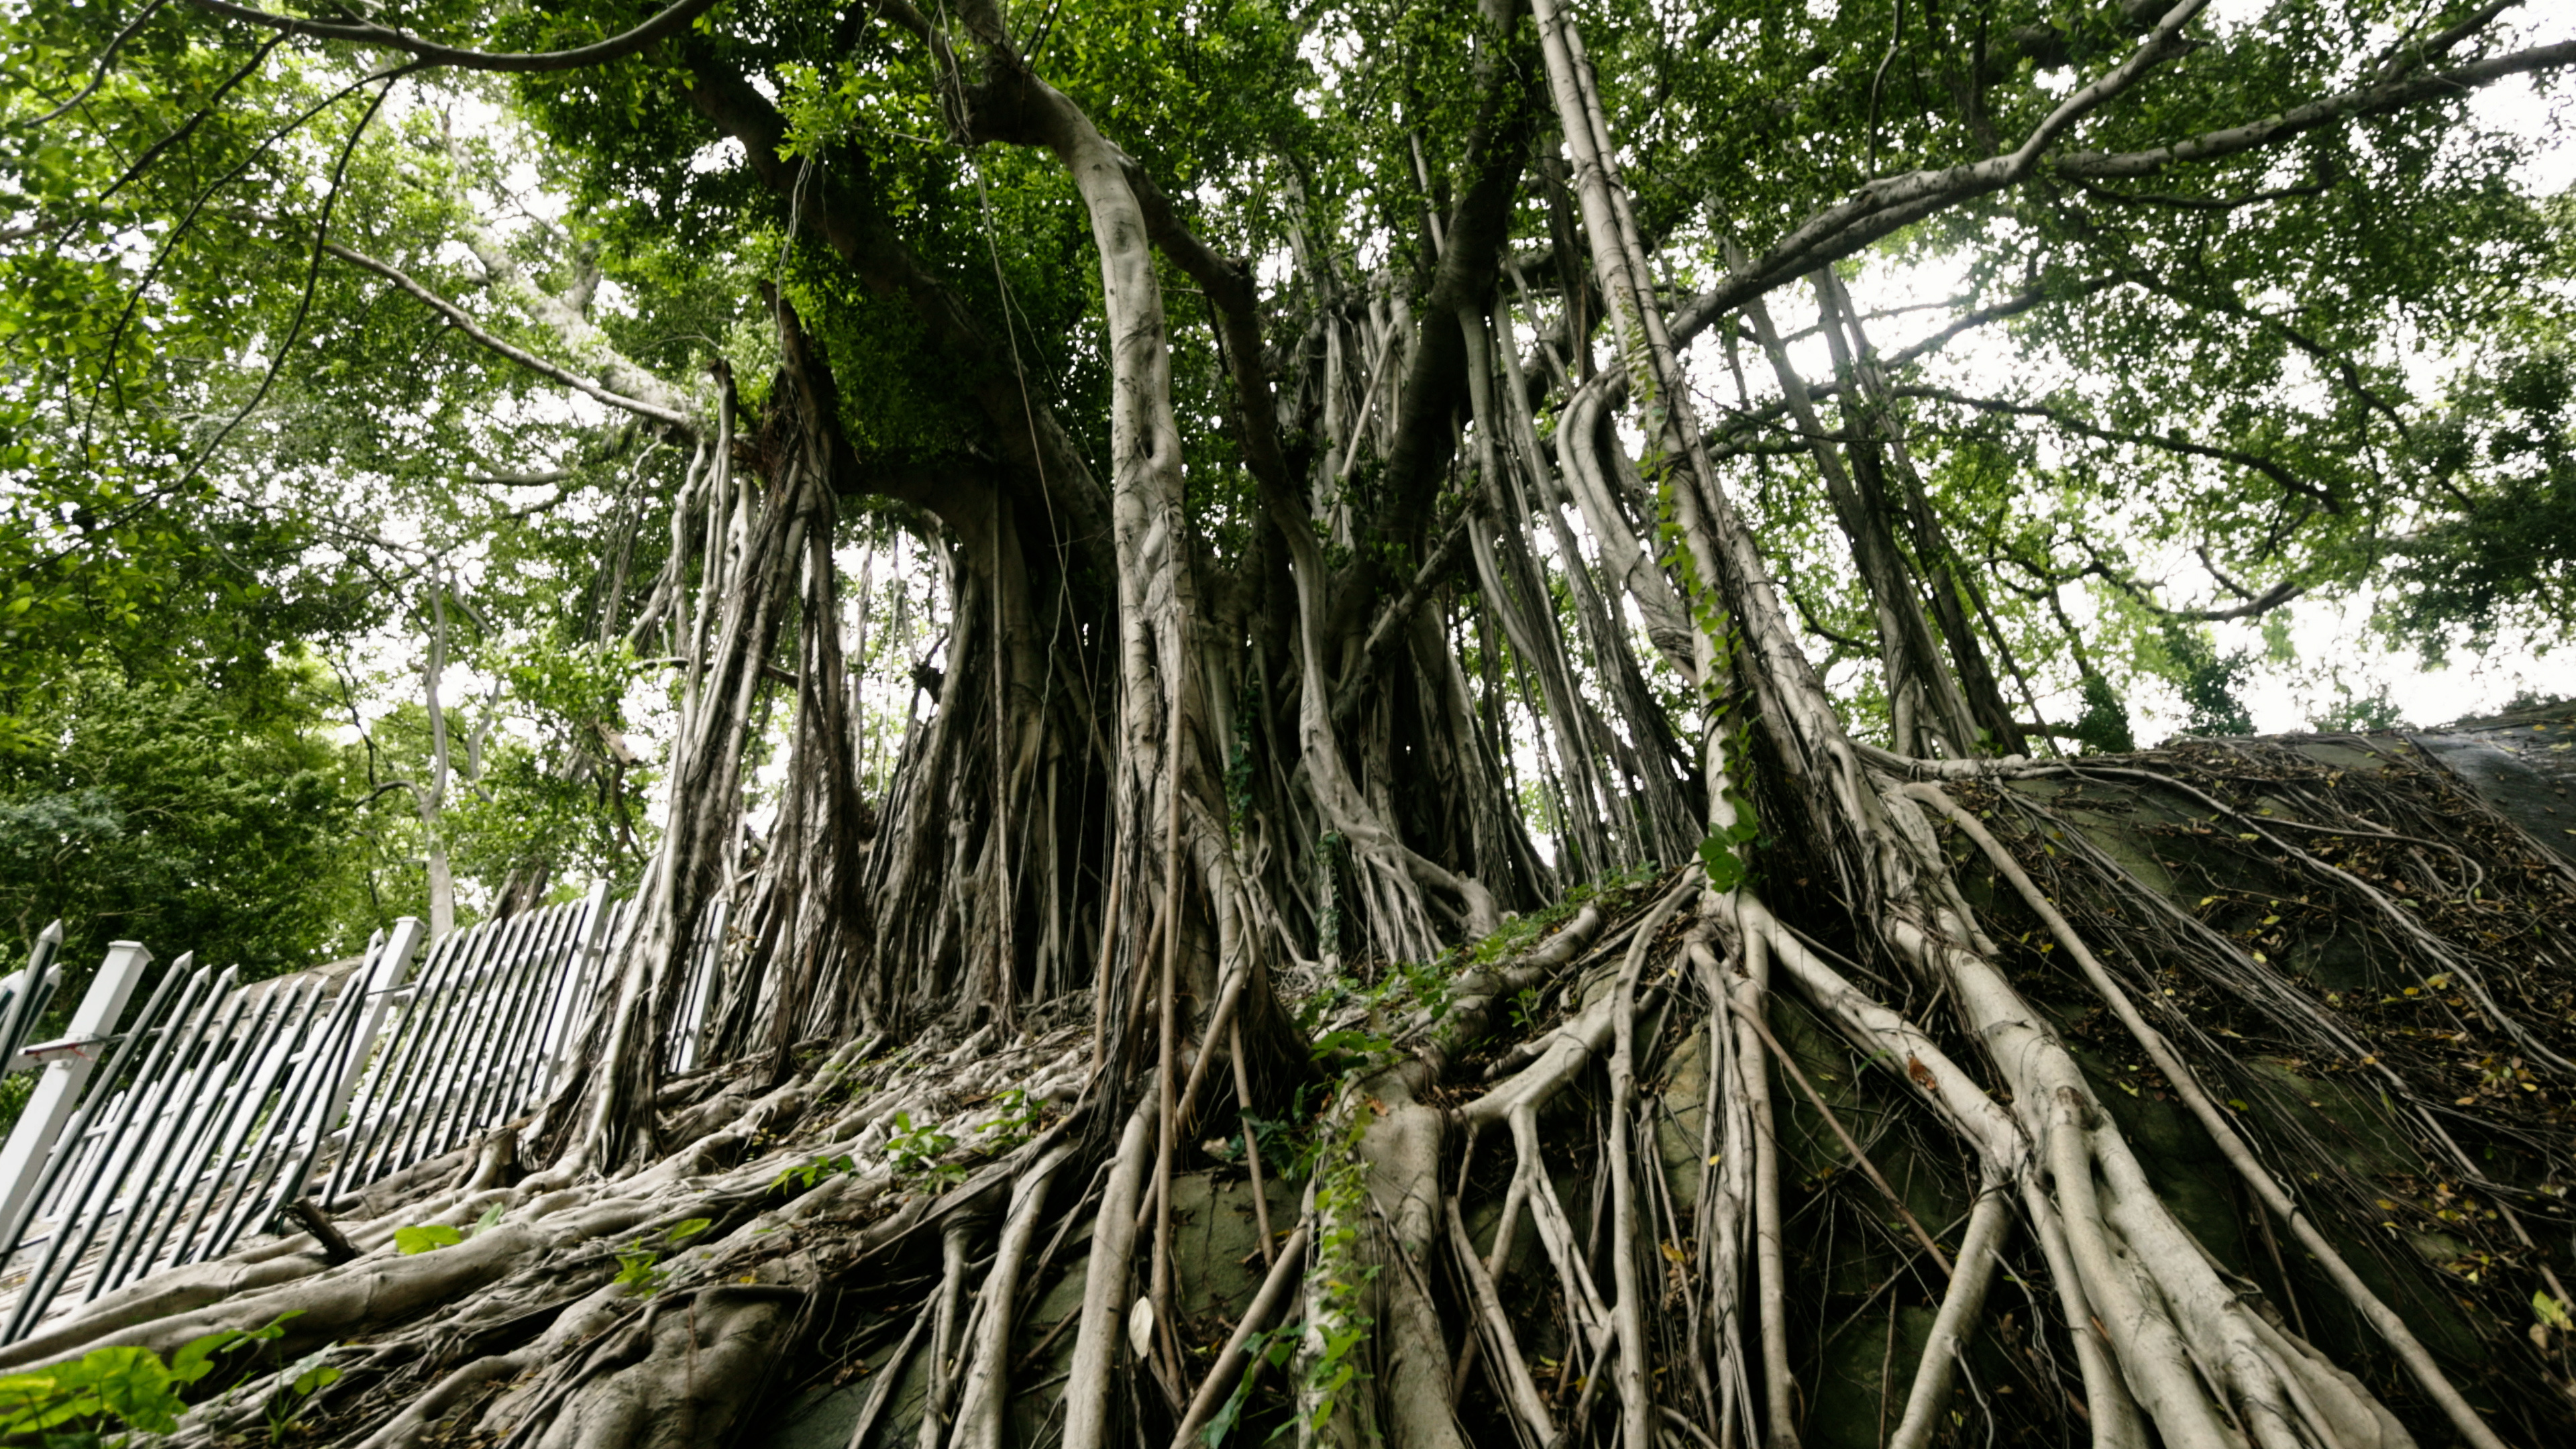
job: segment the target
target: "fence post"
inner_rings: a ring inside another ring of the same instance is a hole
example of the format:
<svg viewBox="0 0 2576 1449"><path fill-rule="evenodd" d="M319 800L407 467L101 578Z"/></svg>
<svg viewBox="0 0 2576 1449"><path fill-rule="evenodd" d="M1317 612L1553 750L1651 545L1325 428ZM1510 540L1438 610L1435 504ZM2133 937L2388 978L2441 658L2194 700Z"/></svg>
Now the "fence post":
<svg viewBox="0 0 2576 1449"><path fill-rule="evenodd" d="M372 1057L376 1039L391 1006L390 995L406 983L413 960L428 932L420 919L406 916L398 919L366 983L352 981L343 990L364 989L367 994L352 1030L349 1058L326 1103L326 1109L313 1125L314 1139L317 1144L328 1137L352 1097Z"/></svg>
<svg viewBox="0 0 2576 1449"><path fill-rule="evenodd" d="M715 904L709 926L704 930L702 942L691 953L680 1019L675 1024L671 1071L676 1074L694 1070L705 1019L716 982L716 965L720 961L728 925L730 898L720 898Z"/></svg>
<svg viewBox="0 0 2576 1449"><path fill-rule="evenodd" d="M97 1062L92 1052L106 1043L153 954L136 941L114 941L69 1025L69 1034L62 1040L29 1048L28 1053L46 1059L46 1066L5 1146L0 1148L0 1225L14 1225L23 1210L33 1207L29 1197Z"/></svg>

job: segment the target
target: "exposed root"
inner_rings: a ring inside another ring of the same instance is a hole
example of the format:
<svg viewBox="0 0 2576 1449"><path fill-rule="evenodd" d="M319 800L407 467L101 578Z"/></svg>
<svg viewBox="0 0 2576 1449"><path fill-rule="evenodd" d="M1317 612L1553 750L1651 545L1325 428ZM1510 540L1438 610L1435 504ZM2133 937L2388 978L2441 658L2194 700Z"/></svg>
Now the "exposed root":
<svg viewBox="0 0 2576 1449"><path fill-rule="evenodd" d="M989 1449L1026 1442L1034 1395L1069 1446L1199 1442L1222 1413L1239 1441L1292 1421L1309 1442L1788 1445L1812 1434L1819 1396L1842 1393L1798 1313L1816 1203L1838 1193L1886 1235L1886 1290L1933 1310L1902 1352L1889 1317L1881 1431L1901 1449L1937 1444L1969 1392L1986 1401L2003 1323L2044 1415L2099 1445L2383 1449L2415 1442L2379 1393L2277 1317L2187 1231L2049 1016L2027 1000L1962 902L1889 918L1885 940L1951 1016L1911 1015L1834 964L1748 892L1712 898L1695 875L1627 903L1595 903L1516 957L1455 973L1439 1000L1413 1003L1313 1122L1305 1209L1274 1245L1265 1204L1238 1263L1199 1265L1174 1246L1157 1296L1147 1229L1181 1222L1209 1148L1174 1133L1172 1175L1160 1173L1167 1104L1222 1122L1255 1109L1242 1067L1173 1061L1172 1096L1086 1077L1088 1023L1031 1039L997 1030L869 1058L881 1042L849 1043L775 1086L750 1076L674 1091L661 1128L676 1150L621 1178L576 1180L562 1168L491 1186L485 1149L353 1200L381 1210L344 1220L360 1258L331 1268L302 1239L264 1239L230 1258L133 1286L11 1351L0 1366L26 1367L114 1344L171 1352L199 1333L290 1318L285 1352L365 1339L302 1414L344 1444L410 1449L474 1431L511 1447L707 1443L802 1381L828 1383L868 1364L859 1439ZM2441 1362L2360 1272L2003 841L1944 792L1916 784L1889 799L1900 829L1918 804L1964 832L2263 1204L2387 1342L2461 1440L2501 1445ZM1887 1125L1898 1107L1967 1154L1949 1222L1919 1208ZM473 1223L498 1206L500 1221L450 1248L404 1257L388 1241L404 1222ZM1812 1023L1823 1023L1880 1070L1849 1086L1820 1068ZM212 1444L257 1407L211 1401L190 1416L182 1439ZM1301 1346L1288 1383L1262 1379L1258 1336L1286 1328ZM1239 1296L1212 1326L1179 1286L1221 1271ZM1999 1271L2030 1295L2026 1326L1990 1306Z"/></svg>

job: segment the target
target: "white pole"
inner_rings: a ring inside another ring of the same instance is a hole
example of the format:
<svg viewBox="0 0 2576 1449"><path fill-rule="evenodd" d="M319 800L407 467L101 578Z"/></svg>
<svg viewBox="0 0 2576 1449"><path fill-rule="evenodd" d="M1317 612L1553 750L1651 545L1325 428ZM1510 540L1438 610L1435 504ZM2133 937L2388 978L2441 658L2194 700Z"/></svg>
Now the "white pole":
<svg viewBox="0 0 2576 1449"><path fill-rule="evenodd" d="M61 1131L76 1108L82 1091L153 954L138 942L114 941L73 1017L65 1039L28 1048L25 1054L45 1061L45 1068L4 1148L0 1146L0 1223L15 1227Z"/></svg>

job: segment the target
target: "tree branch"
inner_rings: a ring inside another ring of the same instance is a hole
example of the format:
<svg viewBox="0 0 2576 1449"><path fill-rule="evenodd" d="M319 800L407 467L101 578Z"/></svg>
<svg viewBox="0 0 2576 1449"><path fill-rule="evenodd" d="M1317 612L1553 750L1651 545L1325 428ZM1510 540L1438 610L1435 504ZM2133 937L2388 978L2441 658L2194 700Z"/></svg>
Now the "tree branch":
<svg viewBox="0 0 2576 1449"><path fill-rule="evenodd" d="M2503 78L2576 64L2576 40L2522 50L2448 70L2342 92L2246 125L2214 131L2156 148L2123 153L2071 152L2055 158L2050 170L2066 178L2113 179L2148 175L2174 163L2212 160L2260 148L2342 120L2388 112L2425 100L2451 98Z"/></svg>
<svg viewBox="0 0 2576 1449"><path fill-rule="evenodd" d="M698 425L688 414L650 402L622 395L508 342L485 329L464 310L391 264L326 239L320 245L331 256L380 276L440 314L461 333L488 350L538 374L569 387L607 405L667 424L693 436ZM553 480L533 477L522 480L490 480L533 483ZM272 225L283 224L263 217Z"/></svg>
<svg viewBox="0 0 2576 1449"><path fill-rule="evenodd" d="M635 53L661 39L685 32L697 17L712 9L717 0L680 0L632 29L594 44L561 51L529 53L486 52L440 44L388 27L365 21L323 21L283 15L224 0L184 0L195 9L288 34L399 50L427 65L491 72L526 74L559 72L607 63Z"/></svg>
<svg viewBox="0 0 2576 1449"><path fill-rule="evenodd" d="M1868 183L1853 198L1817 214L1748 268L1733 273L1674 320L1675 335L1702 330L1715 319L1817 265L1845 258L1916 220L1964 200L1997 191L2025 177L2031 168L2016 161L2032 149L2028 140L2014 155L1937 171L1921 171ZM2257 121L2146 150L2120 153L2066 152L2048 163L2051 173L2070 179L2117 179L2147 175L2173 163L2210 160L2253 150L2344 120L2397 110L2423 101L2453 97L2507 77L2576 65L2576 41L2519 51L2443 71L2356 88ZM2153 36L2127 64L2137 66L2157 43ZM2056 132L2046 122L2031 140ZM2093 93L2090 87L2069 98L2069 105Z"/></svg>
<svg viewBox="0 0 2576 1449"><path fill-rule="evenodd" d="M2063 409L2044 405L1974 397L1941 387L1917 384L1892 388L1896 396L1942 401L1984 412L2041 419L2065 429L2105 441L2144 446L2233 464L2261 473L2288 491L2315 501L2330 512L2340 513L2343 505L2332 489L2308 482L2274 460L2242 450L2192 442L2176 436L2163 436L2102 427L2080 418Z"/></svg>
<svg viewBox="0 0 2576 1449"><path fill-rule="evenodd" d="M1706 326L1707 321L1825 263L1843 259L1916 220L1967 199L2001 190L2026 178L2036 169L2047 145L2085 115L2126 91L2149 69L2182 49L2178 32L2203 9L2204 0L2180 0L2119 66L2064 98L2012 153L1969 164L1913 172L1866 183L1853 197L1817 213L1749 265L1736 270L1673 324L1676 333Z"/></svg>

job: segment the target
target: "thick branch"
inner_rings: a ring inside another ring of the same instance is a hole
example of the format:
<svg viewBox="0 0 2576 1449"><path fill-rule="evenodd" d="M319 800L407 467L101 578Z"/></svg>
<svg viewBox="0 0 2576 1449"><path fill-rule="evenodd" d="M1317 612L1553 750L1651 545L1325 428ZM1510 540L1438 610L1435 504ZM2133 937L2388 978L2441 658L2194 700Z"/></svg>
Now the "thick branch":
<svg viewBox="0 0 2576 1449"><path fill-rule="evenodd" d="M613 407L670 425L693 435L698 424L689 414L669 407L620 394L504 340L482 327L467 312L393 265L326 239L321 246L331 256L382 277L434 310L468 338L501 357ZM558 472L548 476L486 481L525 483L548 482L566 475Z"/></svg>

